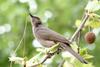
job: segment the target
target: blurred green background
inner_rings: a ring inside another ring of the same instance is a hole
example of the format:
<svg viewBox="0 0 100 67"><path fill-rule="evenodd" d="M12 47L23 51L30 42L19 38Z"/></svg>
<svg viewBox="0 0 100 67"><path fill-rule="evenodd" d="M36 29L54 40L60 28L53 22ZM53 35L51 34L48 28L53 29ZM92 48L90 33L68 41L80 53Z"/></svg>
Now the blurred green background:
<svg viewBox="0 0 100 67"><path fill-rule="evenodd" d="M26 34L22 43L17 52L17 56L30 58L37 53L35 48L32 44L34 38L32 34L31 23L30 18L28 14L28 12L31 12L32 14L37 16L41 18L41 19L44 23L46 25L50 28L60 33L68 38L74 33L76 29L75 25L75 21L78 19L81 19L84 12L84 9L88 1L89 0L0 0L0 67L9 67L10 63L8 58L13 51L14 51L17 46L23 35L24 30L25 26L25 22L27 22L27 25ZM100 35L98 35L98 37L96 39L95 46L96 46L93 50L89 50L89 53L93 55L95 57L90 61L92 62L94 67L99 67L100 65L100 45L99 47L100 41ZM87 44L83 42L79 45L84 45L81 47L87 46ZM13 64L13 67L20 67L16 64ZM55 66L57 66L56 63ZM82 36L84 36L83 34Z"/></svg>

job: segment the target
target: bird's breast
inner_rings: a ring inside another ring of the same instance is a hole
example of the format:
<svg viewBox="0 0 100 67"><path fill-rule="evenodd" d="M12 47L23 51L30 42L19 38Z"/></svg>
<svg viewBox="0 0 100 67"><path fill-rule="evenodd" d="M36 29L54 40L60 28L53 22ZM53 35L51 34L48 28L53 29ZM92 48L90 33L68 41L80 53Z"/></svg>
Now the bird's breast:
<svg viewBox="0 0 100 67"><path fill-rule="evenodd" d="M52 41L45 40L41 39L37 39L40 43L42 45L45 47L49 47L48 48L56 44Z"/></svg>
<svg viewBox="0 0 100 67"><path fill-rule="evenodd" d="M36 39L39 41L40 44L43 45L44 47L48 47L48 48L52 46L55 45L54 41L46 40L45 37L48 37L48 36L46 36L47 34L42 30L42 28L33 28L32 30L33 30L33 33ZM45 37L44 37L45 36Z"/></svg>

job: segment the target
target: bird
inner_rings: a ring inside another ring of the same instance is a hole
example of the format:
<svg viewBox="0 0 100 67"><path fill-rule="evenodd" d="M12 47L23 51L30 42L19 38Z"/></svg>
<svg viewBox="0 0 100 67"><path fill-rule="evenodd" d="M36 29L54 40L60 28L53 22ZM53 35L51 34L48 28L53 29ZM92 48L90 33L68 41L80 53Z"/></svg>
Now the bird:
<svg viewBox="0 0 100 67"><path fill-rule="evenodd" d="M47 48L49 48L58 43L59 43L61 47L64 47L64 49L67 49L65 50L69 52L74 56L81 62L85 64L89 64L88 63L87 61L82 58L84 57L82 57L76 52L72 49L70 43L71 45L70 41L60 34L45 26L42 22L40 18L36 16L33 16L30 12L29 14L31 18L32 31L34 36L40 44Z"/></svg>

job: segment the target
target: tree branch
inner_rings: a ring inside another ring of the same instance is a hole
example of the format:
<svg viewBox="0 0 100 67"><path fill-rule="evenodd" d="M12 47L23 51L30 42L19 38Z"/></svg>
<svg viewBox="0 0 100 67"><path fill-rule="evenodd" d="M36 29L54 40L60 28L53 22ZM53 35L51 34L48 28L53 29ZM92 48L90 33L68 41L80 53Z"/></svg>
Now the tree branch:
<svg viewBox="0 0 100 67"><path fill-rule="evenodd" d="M43 61L39 63L31 66L32 67L36 67L41 64L42 64L48 59L52 57L53 55L58 54L59 54L60 51L58 50L52 53L47 53L46 57L42 60Z"/></svg>
<svg viewBox="0 0 100 67"><path fill-rule="evenodd" d="M72 36L70 40L71 44L75 38L80 31L81 31L89 17L89 14L85 14L85 16L83 20L80 25Z"/></svg>

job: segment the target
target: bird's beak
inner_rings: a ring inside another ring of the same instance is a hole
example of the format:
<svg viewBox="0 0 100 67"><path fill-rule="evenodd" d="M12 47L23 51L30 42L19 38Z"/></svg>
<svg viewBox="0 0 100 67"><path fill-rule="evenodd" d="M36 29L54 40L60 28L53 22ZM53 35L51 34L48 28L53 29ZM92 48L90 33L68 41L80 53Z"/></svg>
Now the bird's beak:
<svg viewBox="0 0 100 67"><path fill-rule="evenodd" d="M29 14L32 19L34 17L30 12Z"/></svg>

